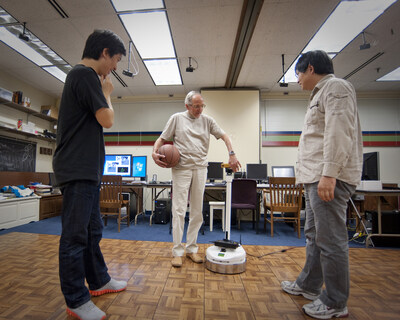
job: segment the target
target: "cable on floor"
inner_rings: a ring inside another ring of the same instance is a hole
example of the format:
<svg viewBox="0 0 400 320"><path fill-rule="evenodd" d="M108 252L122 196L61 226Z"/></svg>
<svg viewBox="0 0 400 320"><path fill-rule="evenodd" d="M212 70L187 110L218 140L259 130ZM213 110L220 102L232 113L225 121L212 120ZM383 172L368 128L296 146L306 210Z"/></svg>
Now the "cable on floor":
<svg viewBox="0 0 400 320"><path fill-rule="evenodd" d="M291 248L284 249L277 251L271 252L258 256L251 254L247 252L246 253L247 255L257 258L262 258L266 256L280 253L284 253L290 250L297 248L298 247L289 247Z"/></svg>

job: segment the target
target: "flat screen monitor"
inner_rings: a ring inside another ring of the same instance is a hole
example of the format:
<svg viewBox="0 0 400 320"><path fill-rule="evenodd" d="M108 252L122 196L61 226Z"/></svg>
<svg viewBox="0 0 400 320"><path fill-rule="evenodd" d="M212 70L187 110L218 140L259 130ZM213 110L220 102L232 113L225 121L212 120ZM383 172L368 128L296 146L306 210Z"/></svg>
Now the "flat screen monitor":
<svg viewBox="0 0 400 320"><path fill-rule="evenodd" d="M223 180L223 168L221 167L222 163L223 162L209 162L208 165L207 178L210 182L214 182L216 180Z"/></svg>
<svg viewBox="0 0 400 320"><path fill-rule="evenodd" d="M371 152L369 153L364 153L363 156L363 161L362 180L380 180L379 161L379 153L377 152Z"/></svg>
<svg viewBox="0 0 400 320"><path fill-rule="evenodd" d="M132 166L132 155L124 154L109 154L105 156L105 161L104 166L103 175L119 175L124 177L128 177L131 176Z"/></svg>
<svg viewBox="0 0 400 320"><path fill-rule="evenodd" d="M272 176L275 177L295 177L295 175L294 166L272 166Z"/></svg>
<svg viewBox="0 0 400 320"><path fill-rule="evenodd" d="M246 169L247 180L248 179L253 179L259 181L268 181L267 164L247 164Z"/></svg>
<svg viewBox="0 0 400 320"><path fill-rule="evenodd" d="M139 178L146 178L147 172L147 156L133 156L132 159L132 177Z"/></svg>

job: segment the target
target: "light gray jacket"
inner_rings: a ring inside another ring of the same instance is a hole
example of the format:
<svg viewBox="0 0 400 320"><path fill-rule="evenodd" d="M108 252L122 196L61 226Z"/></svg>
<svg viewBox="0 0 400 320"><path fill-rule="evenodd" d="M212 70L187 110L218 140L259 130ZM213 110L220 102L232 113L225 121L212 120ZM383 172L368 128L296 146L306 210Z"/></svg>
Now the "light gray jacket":
<svg viewBox="0 0 400 320"><path fill-rule="evenodd" d="M333 74L329 74L320 80L312 91L299 143L298 156L296 168L296 182L301 183L311 183L319 181L322 176L334 177L351 185L358 185L361 179L363 158L362 135L358 113L355 90L352 84L342 79L336 78Z"/></svg>

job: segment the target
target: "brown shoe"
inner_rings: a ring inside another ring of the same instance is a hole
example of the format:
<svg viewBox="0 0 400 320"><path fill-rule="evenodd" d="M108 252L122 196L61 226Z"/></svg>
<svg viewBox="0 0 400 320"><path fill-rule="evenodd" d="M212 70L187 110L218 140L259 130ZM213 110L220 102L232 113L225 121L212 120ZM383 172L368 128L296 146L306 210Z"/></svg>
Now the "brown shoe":
<svg viewBox="0 0 400 320"><path fill-rule="evenodd" d="M181 267L182 265L182 257L180 256L174 256L171 262L172 266L175 267Z"/></svg>
<svg viewBox="0 0 400 320"><path fill-rule="evenodd" d="M199 254L195 253L188 253L185 255L193 261L193 262L198 263L203 263L203 259Z"/></svg>

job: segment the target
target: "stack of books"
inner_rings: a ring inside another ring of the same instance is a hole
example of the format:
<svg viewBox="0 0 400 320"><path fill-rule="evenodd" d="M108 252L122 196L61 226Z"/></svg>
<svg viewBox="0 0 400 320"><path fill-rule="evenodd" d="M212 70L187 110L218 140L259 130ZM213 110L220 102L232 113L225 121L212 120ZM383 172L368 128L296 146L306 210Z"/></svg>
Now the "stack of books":
<svg viewBox="0 0 400 320"><path fill-rule="evenodd" d="M40 196L49 195L52 193L52 187L51 185L47 185L39 183L34 183L29 185L29 188L33 189L35 193L36 194Z"/></svg>

